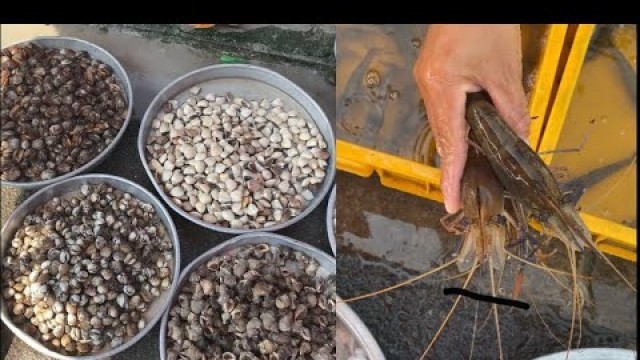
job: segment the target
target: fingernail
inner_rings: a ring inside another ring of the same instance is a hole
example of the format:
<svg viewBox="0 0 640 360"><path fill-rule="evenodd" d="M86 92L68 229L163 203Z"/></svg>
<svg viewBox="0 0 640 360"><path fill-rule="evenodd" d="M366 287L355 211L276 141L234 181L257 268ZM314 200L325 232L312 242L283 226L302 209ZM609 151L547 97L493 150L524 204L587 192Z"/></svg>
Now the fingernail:
<svg viewBox="0 0 640 360"><path fill-rule="evenodd" d="M450 214L456 212L451 209L453 209L453 205L450 202L446 201L445 202L445 210Z"/></svg>
<svg viewBox="0 0 640 360"><path fill-rule="evenodd" d="M451 194L450 187L447 183L446 183L442 185L442 191L444 199L445 210L449 213L453 213L452 208L453 210L454 206L451 202L450 197L450 192Z"/></svg>

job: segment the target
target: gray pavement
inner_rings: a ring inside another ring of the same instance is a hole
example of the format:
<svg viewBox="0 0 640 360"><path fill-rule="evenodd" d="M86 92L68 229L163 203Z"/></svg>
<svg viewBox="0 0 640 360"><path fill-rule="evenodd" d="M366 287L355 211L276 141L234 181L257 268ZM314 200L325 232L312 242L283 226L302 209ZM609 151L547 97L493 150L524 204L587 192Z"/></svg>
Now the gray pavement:
<svg viewBox="0 0 640 360"><path fill-rule="evenodd" d="M97 27L74 25L24 28L16 40L38 35L47 35L54 33L64 36L71 36L91 41L104 48L119 59L129 74L134 92L134 112L132 120L121 142L110 156L92 172L113 174L129 179L156 193L143 168L136 150L136 141L141 117L154 96L167 84L180 75L207 65L215 64L218 58L205 51L185 45L167 43L165 39L144 38L134 32L104 31ZM280 61L276 63L265 62L259 54L250 63L269 68L282 74L308 92L323 108L331 121L335 115L335 91L330 79L326 75L326 66L318 66L311 64L294 64ZM183 268L200 254L233 236L207 230L193 224L172 211L173 218L180 237ZM331 254L325 226L327 198L309 216L296 224L277 233L303 241ZM2 343L0 358L7 360L42 360L47 358L37 353L17 338L2 324ZM132 359L151 360L159 359L159 323L138 343L113 359ZM1 214L3 222L16 206L30 194L2 186ZM20 32L3 24L3 31ZM295 30L306 31L310 29L303 28ZM3 46L6 40L3 33Z"/></svg>

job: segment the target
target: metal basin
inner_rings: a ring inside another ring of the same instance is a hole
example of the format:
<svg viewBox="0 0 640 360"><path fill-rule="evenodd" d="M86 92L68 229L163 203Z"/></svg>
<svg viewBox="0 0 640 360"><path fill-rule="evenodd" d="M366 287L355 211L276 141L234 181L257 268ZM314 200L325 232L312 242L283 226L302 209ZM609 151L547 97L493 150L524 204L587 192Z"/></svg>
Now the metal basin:
<svg viewBox="0 0 640 360"><path fill-rule="evenodd" d="M344 302L339 298L337 298L337 308L336 308L338 319L349 331L350 334L355 338L356 342L366 355L368 360L384 360L385 357L374 337L373 337L364 323L360 319L356 313Z"/></svg>
<svg viewBox="0 0 640 360"><path fill-rule="evenodd" d="M328 204L327 209L327 232L333 254L336 255L336 229L335 222L336 200L336 193L337 189L335 185L334 185L333 189L330 195Z"/></svg>
<svg viewBox="0 0 640 360"><path fill-rule="evenodd" d="M133 104L133 95L130 80L124 68L116 58L104 49L88 41L69 37L43 36L11 44L2 48L4 49L11 46L28 43L32 43L45 48L71 49L75 51L86 51L92 59L100 60L105 64L110 66L116 76L119 85L123 87L128 105L128 114L123 124L118 133L111 143L97 156L82 166L68 173L50 179L30 182L2 181L2 185L6 185L19 188L32 190L41 188L64 180L88 171L94 168L107 158L110 153L114 150L127 128L132 114Z"/></svg>
<svg viewBox="0 0 640 360"><path fill-rule="evenodd" d="M211 249L194 260L182 271L177 288L173 294L169 305L166 309L161 321L159 347L161 360L167 360L166 350L167 346L167 330L169 311L172 305L176 299L182 286L188 279L188 277L192 270L205 263L211 258L229 253L236 249L245 245L266 243L273 246L281 246L290 248L303 253L308 256L317 260L320 266L320 270L324 270L324 274L319 271L321 276L328 276L336 274L336 264L335 259L318 249L305 243L280 235L263 232L254 233L237 236Z"/></svg>
<svg viewBox="0 0 640 360"><path fill-rule="evenodd" d="M108 358L125 350L137 342L148 333L151 328L159 321L164 311L168 307L170 298L177 288L180 266L180 245L176 229L169 213L157 198L141 186L123 178L104 174L88 174L65 180L42 189L31 196L14 211L2 228L0 246L0 253L4 259L4 253L12 240L15 233L21 225L25 216L54 197L59 197L68 193L78 191L83 184L91 184L106 183L122 191L130 193L133 197L145 201L153 206L165 229L166 234L170 237L173 247L174 258L172 266L172 282L171 287L163 292L149 307L145 314L146 326L133 337L128 339L119 346L114 348L106 347L105 351L81 356L70 356L60 354L48 348L14 324L4 303L4 298L0 299L2 305L0 315L1 319L11 330L19 338L37 351L47 356L58 359L77 359L88 360Z"/></svg>
<svg viewBox="0 0 640 360"><path fill-rule="evenodd" d="M625 349L595 348L590 348L586 349L578 349L572 350L568 353L565 351L537 358L533 360L633 360L637 359L637 353L631 350Z"/></svg>
<svg viewBox="0 0 640 360"><path fill-rule="evenodd" d="M289 80L276 72L258 66L242 64L226 64L224 65L214 65L196 70L180 77L168 85L154 98L143 117L138 138L138 151L145 170L153 185L165 202L180 215L190 221L211 230L228 233L239 234L263 231L275 231L289 226L301 220L315 209L322 201L329 191L335 175L335 139L331 123L321 108L305 91ZM246 99L263 98L271 99L280 98L291 108L315 123L327 143L331 157L329 161L324 180L314 198L300 214L284 222L271 226L258 229L235 229L207 223L190 215L180 207L176 205L155 178L146 159L146 141L150 131L152 122L168 100L175 99L182 103L191 95L189 89L196 85L200 87L202 94L212 93L219 94L229 92Z"/></svg>

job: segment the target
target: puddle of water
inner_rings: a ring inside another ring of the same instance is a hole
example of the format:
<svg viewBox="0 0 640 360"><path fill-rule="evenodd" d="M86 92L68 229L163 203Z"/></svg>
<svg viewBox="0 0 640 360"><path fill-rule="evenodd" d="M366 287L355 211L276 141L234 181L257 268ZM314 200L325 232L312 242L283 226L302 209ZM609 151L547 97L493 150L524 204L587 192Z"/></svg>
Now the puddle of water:
<svg viewBox="0 0 640 360"><path fill-rule="evenodd" d="M376 214L363 212L371 234L370 238L362 238L348 231L342 234L345 245L358 249L381 255L386 261L400 264L407 269L417 271L426 271L435 264L438 258L442 256L443 250L439 235L434 229L416 226L406 222L395 220Z"/></svg>
<svg viewBox="0 0 640 360"><path fill-rule="evenodd" d="M587 57L580 74L556 149L569 149L578 147L587 135L583 148L578 152L556 153L553 158L552 166L558 168L567 167L566 180L579 180L588 188L578 205L587 213L635 227L637 216L636 206L637 168L636 162L637 145L637 112L635 60L635 50L636 36L635 25L619 30L617 25L599 25L591 42ZM616 30L624 32L627 40L633 44L633 54L630 47L620 49L614 45Z"/></svg>
<svg viewBox="0 0 640 360"><path fill-rule="evenodd" d="M394 285L450 260L457 249L459 240L442 229L438 219L445 214L441 204L382 187L375 177L365 179L339 172L336 179L339 192L337 204L338 292L345 299ZM417 359L434 335L455 299L442 293L444 287L461 287L464 279L442 280L459 274L454 267L442 273L400 289L350 304L370 330L389 359ZM581 347L610 347L635 348L637 333L635 326L637 315L635 294L628 289L602 261L596 261L593 279L589 284L593 297L584 310ZM474 321L478 305L478 316L474 344L474 359L497 358L496 332L492 317L488 318L490 306L466 299L461 302L454 315L430 353L430 358L469 358L470 345L474 332ZM555 341L532 307L529 311L499 307L502 347L506 358L531 358L566 349ZM546 273L525 265L525 280L520 300L530 302L530 294L548 327L565 344L568 337L571 320L570 293ZM504 290L498 296L511 297L517 262L508 259L499 288ZM470 284L471 290L488 295L490 287L488 272L479 269ZM634 282L636 274L633 263L614 260L615 264ZM568 262L561 256L555 256L548 266L568 271ZM568 278L560 276L566 287Z"/></svg>

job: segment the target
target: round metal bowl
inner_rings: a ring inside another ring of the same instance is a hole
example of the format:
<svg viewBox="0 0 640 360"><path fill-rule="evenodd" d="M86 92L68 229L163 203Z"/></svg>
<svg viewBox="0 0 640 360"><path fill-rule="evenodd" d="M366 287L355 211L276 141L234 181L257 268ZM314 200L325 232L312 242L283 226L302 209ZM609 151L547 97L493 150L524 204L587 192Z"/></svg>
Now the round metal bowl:
<svg viewBox="0 0 640 360"><path fill-rule="evenodd" d="M44 36L14 43L2 48L4 49L11 46L28 43L32 43L45 48L71 49L75 51L85 51L89 54L91 58L102 61L106 65L110 66L116 76L119 85L123 87L128 104L128 114L121 128L116 136L110 144L97 156L82 166L68 173L46 180L28 182L2 181L2 185L6 185L19 188L28 189L38 189L64 180L88 171L101 163L114 149L122 137L129 123L132 114L133 104L133 95L130 80L124 68L116 58L104 49L88 41L69 37Z"/></svg>
<svg viewBox="0 0 640 360"><path fill-rule="evenodd" d="M327 232L333 254L336 256L336 232L335 219L334 215L336 210L336 186L334 185L333 189L330 195L328 204L327 209Z"/></svg>
<svg viewBox="0 0 640 360"><path fill-rule="evenodd" d="M0 253L3 259L5 251L11 242L15 233L21 225L24 217L36 208L55 197L59 197L72 192L78 191L83 184L93 184L106 183L122 191L130 193L134 197L151 204L154 208L173 244L174 256L174 261L172 265L172 282L171 287L163 292L150 306L145 315L147 321L145 327L133 337L124 342L119 347L109 348L101 352L80 356L70 356L60 354L50 349L24 331L13 322L4 303L4 298L0 299L2 305L0 316L3 322L23 341L37 351L47 356L58 359L77 359L88 360L108 358L125 350L140 340L160 319L166 307L168 307L170 298L177 288L180 266L180 245L176 229L169 213L160 201L151 193L139 185L123 178L104 174L88 174L59 182L42 189L31 196L14 211L2 228L0 246Z"/></svg>
<svg viewBox="0 0 640 360"><path fill-rule="evenodd" d="M337 308L336 308L338 319L349 331L351 335L355 338L356 342L366 354L368 360L385 360L385 357L374 337L371 334L366 326L352 309L343 301L338 296L337 301Z"/></svg>
<svg viewBox="0 0 640 360"><path fill-rule="evenodd" d="M188 220L211 230L234 234L239 234L263 231L275 231L289 226L298 222L314 210L321 202L327 194L335 176L335 139L331 123L321 108L305 91L283 76L273 71L258 66L243 64L223 64L210 66L196 70L180 77L168 85L154 98L143 117L138 138L138 151L145 170L153 185L165 202L175 211ZM247 99L262 98L272 99L281 98L287 105L315 123L327 143L330 157L324 180L314 198L299 215L279 224L258 229L235 229L207 223L190 215L180 207L176 205L155 178L146 159L146 142L153 120L161 110L167 101L175 99L183 103L191 94L188 89L197 85L202 89L201 93L212 93L219 94L229 92Z"/></svg>
<svg viewBox="0 0 640 360"><path fill-rule="evenodd" d="M637 359L637 352L632 350L624 349L602 348L588 348L586 349L574 349L567 353L567 351L560 352L536 358L535 360L633 360Z"/></svg>
<svg viewBox="0 0 640 360"><path fill-rule="evenodd" d="M284 246L303 253L308 256L318 261L321 270L325 271L319 275L324 276L336 275L336 264L335 259L318 249L305 243L280 235L263 232L256 232L237 236L211 249L194 260L181 272L180 278L177 289L173 294L171 301L166 309L161 321L159 347L161 360L166 360L167 339L166 338L169 313L172 305L178 297L181 288L187 279L192 270L205 263L211 258L231 253L233 250L245 245L266 243L273 246Z"/></svg>

